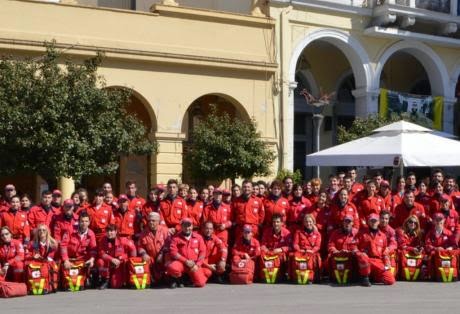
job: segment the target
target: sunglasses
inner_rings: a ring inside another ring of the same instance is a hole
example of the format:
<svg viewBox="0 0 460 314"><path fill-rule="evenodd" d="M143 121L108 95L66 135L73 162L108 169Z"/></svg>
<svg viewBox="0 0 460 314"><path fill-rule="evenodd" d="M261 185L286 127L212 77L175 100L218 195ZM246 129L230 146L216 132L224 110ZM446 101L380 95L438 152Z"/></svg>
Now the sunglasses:
<svg viewBox="0 0 460 314"><path fill-rule="evenodd" d="M10 235L10 233L1 233L1 236L6 236Z"/></svg>
<svg viewBox="0 0 460 314"><path fill-rule="evenodd" d="M15 191L15 189L5 189L6 192L10 192Z"/></svg>
<svg viewBox="0 0 460 314"><path fill-rule="evenodd" d="M48 230L44 229L38 229L39 233L40 231L45 232Z"/></svg>
<svg viewBox="0 0 460 314"><path fill-rule="evenodd" d="M408 221L408 224L415 224L418 222L414 221Z"/></svg>

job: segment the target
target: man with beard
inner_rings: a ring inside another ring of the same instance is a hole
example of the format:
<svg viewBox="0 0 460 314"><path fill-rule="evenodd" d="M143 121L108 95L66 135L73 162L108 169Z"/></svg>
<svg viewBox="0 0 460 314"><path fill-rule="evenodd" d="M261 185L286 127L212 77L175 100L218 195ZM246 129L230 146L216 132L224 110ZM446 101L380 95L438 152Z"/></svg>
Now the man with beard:
<svg viewBox="0 0 460 314"><path fill-rule="evenodd" d="M60 215L55 216L52 222L52 226L51 230L53 236L56 241L61 242L62 238L65 233L71 234L78 228L79 222L78 216L74 212L74 203L72 199L68 199L64 201Z"/></svg>
<svg viewBox="0 0 460 314"><path fill-rule="evenodd" d="M59 209L55 208L51 205L52 199L52 193L49 191L43 191L41 195L41 201L40 205L37 205L31 208L28 216L29 224L31 229L35 229L39 224L46 224L49 228L54 216L59 214Z"/></svg>
<svg viewBox="0 0 460 314"><path fill-rule="evenodd" d="M232 211L234 219L233 220L236 225L235 234L235 239L239 239L243 233L243 226L247 225L251 226L253 235L257 238L259 232L259 228L262 224L264 220L265 212L264 207L261 200L257 197L253 195L252 190L252 182L249 180L244 180L242 186L242 195L234 200L232 204Z"/></svg>
<svg viewBox="0 0 460 314"><path fill-rule="evenodd" d="M218 283L223 283L223 275L225 271L226 267L226 263L228 252L226 244L214 234L213 222L205 222L202 230L204 242L206 247L206 254L205 261L203 264L203 271L206 277L209 278L214 274ZM214 195L216 195L216 190L214 190Z"/></svg>
<svg viewBox="0 0 460 314"><path fill-rule="evenodd" d="M160 201L160 214L164 220L167 227L168 227L170 235L173 235L180 230L181 226L180 223L182 219L187 217L187 206L185 200L178 196L178 182L174 179L170 179L167 183L167 194L165 198Z"/></svg>
<svg viewBox="0 0 460 314"><path fill-rule="evenodd" d="M203 222L211 222L213 225L214 233L217 237L223 241L225 245L228 245L228 229L232 227L231 217L231 213L230 206L227 204L222 202L223 195L223 191L219 189L215 189L213 195L213 199L212 203L207 205L204 209L203 214Z"/></svg>

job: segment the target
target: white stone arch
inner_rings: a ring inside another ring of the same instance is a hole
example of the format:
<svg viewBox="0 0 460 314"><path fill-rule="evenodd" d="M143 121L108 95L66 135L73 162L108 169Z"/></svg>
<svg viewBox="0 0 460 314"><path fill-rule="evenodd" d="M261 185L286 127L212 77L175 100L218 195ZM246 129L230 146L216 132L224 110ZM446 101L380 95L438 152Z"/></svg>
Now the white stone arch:
<svg viewBox="0 0 460 314"><path fill-rule="evenodd" d="M450 76L450 87L449 85L450 90L449 97L454 98L456 98L455 92L456 90L456 85L458 81L460 74L460 59L454 66Z"/></svg>
<svg viewBox="0 0 460 314"><path fill-rule="evenodd" d="M373 75L373 71L369 59L368 54L359 41L347 33L333 29L320 29L310 33L297 44L293 50L291 57L289 69L289 74L290 82L295 82L295 75L297 63L298 60L305 48L311 43L317 40L321 40L329 43L338 48L345 55L351 66L355 77L356 89L367 89L366 87L371 85Z"/></svg>
<svg viewBox="0 0 460 314"><path fill-rule="evenodd" d="M373 89L380 89L380 77L386 63L393 54L397 52L405 52L416 58L423 66L428 76L430 83L433 96L434 95L445 96L449 97L450 85L448 81L450 76L449 75L445 65L437 53L428 46L418 41L408 40L403 40L394 44L385 50L379 58L376 66L374 79L372 85Z"/></svg>
<svg viewBox="0 0 460 314"><path fill-rule="evenodd" d="M320 89L316 80L313 75L313 74L310 69L303 69L296 72L297 75L300 71L302 76L303 75L308 83L311 89L309 92L313 95L318 96L319 96L320 92Z"/></svg>

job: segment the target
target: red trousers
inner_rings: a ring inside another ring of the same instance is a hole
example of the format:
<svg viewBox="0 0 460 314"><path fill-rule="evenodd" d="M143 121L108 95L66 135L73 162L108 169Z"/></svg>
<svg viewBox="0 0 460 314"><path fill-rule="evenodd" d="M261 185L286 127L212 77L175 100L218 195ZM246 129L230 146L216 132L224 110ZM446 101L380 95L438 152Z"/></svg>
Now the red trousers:
<svg viewBox="0 0 460 314"><path fill-rule="evenodd" d="M186 274L189 276L194 286L199 287L204 287L208 279L204 272L202 267L198 267L197 271L190 271L182 262L178 261L173 261L166 267L167 271L166 271L168 275L175 278L179 278Z"/></svg>
<svg viewBox="0 0 460 314"><path fill-rule="evenodd" d="M96 266L99 272L99 274L103 280L109 280L111 288L117 288L115 289L121 288L126 284L127 276L126 264L123 260L116 269L111 262L107 262L102 259L98 259L96 262Z"/></svg>
<svg viewBox="0 0 460 314"><path fill-rule="evenodd" d="M385 266L381 258L372 258L368 257L366 253L357 253L356 256L358 262L359 268L359 273L361 276L370 277L373 281L378 282L382 282L386 285L391 285L395 283L395 278L390 269L385 270Z"/></svg>

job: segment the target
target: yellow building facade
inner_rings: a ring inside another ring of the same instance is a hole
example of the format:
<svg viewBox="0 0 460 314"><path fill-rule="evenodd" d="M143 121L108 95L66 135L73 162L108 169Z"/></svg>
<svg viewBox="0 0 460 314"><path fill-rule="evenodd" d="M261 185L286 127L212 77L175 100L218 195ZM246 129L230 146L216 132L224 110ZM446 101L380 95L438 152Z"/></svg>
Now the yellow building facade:
<svg viewBox="0 0 460 314"><path fill-rule="evenodd" d="M456 127L455 118L456 88L460 71L457 1L441 0L439 6L423 6L423 1L377 0L362 1L348 0L231 0L116 0L110 1L92 0L32 1L3 1L0 13L0 53L24 56L36 55L43 51L43 41L56 40L58 47L77 60L94 55L99 50L105 51L106 57L100 71L106 79L107 86L129 88L134 92L130 109L139 115L149 130L149 135L160 143L158 155L146 157L132 156L120 159L120 171L116 176L104 178L88 178L84 183L91 189L110 179L120 191L125 180L136 179L145 193L147 186L166 181L170 177L187 179L183 171L183 157L187 151L190 131L213 103L231 114L247 120L254 119L263 139L279 155L273 166L274 173L281 168L302 170L308 179L313 171L305 166L305 155L314 151L313 138L312 108L306 104L299 91L306 89L316 96L334 92L333 106L326 108L321 134L321 149L336 144L337 125L349 125L356 116L365 116L377 112L380 87L402 92L444 97L443 130L453 133ZM35 182L33 188L38 189L40 182Z"/></svg>

